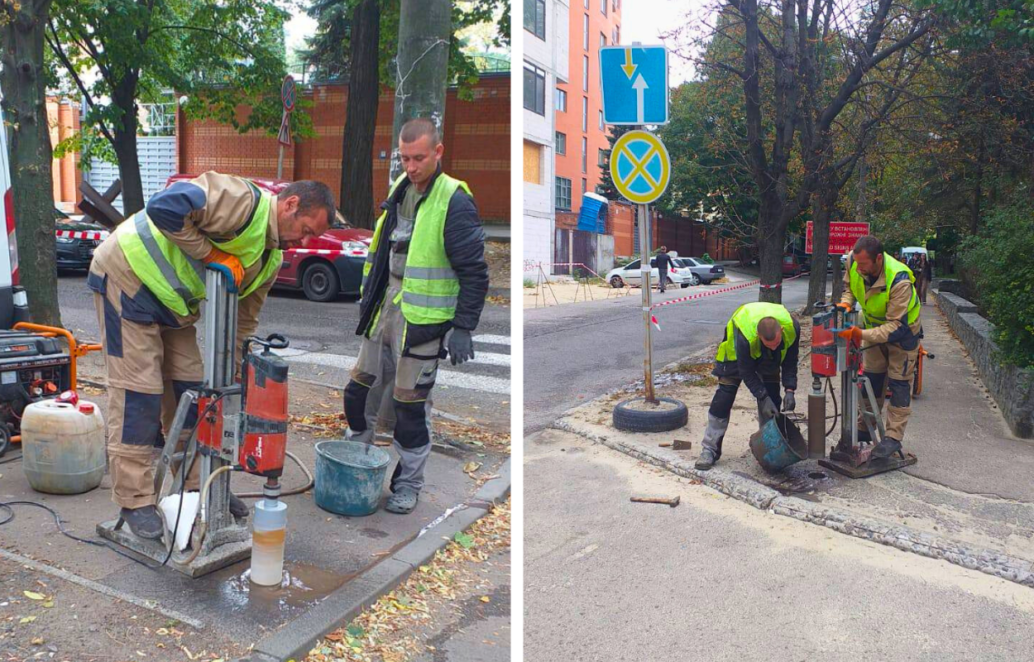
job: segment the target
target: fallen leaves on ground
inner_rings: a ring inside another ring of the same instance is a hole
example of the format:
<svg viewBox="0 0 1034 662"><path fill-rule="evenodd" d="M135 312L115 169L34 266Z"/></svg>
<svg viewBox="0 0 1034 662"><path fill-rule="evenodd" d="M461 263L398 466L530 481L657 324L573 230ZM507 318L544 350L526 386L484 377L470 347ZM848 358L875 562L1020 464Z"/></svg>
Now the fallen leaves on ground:
<svg viewBox="0 0 1034 662"><path fill-rule="evenodd" d="M328 634L314 646L303 662L404 662L424 652L426 647L415 635L414 630L432 621L431 608L435 602L454 599L473 590L478 577L471 565L482 563L495 554L508 548L510 544L510 500L493 508L490 513L473 524L466 532L458 533L447 547L438 551L431 563L422 566L401 585L383 597L346 627ZM486 597L479 598L486 603Z"/></svg>
<svg viewBox="0 0 1034 662"><path fill-rule="evenodd" d="M492 432L476 425L470 425L445 419L435 419L433 426L435 431L456 441L462 442L477 447L485 447L495 450L509 453L511 440L509 433Z"/></svg>

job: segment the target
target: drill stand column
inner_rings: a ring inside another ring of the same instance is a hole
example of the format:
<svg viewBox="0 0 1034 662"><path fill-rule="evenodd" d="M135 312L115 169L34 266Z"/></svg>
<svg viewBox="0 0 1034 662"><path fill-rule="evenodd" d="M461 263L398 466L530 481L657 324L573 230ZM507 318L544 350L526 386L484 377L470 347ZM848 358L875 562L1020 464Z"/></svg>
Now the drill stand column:
<svg viewBox="0 0 1034 662"><path fill-rule="evenodd" d="M208 485L207 502L200 505L201 511L193 531L190 547L182 552L172 551L169 566L191 577L203 576L249 557L251 552L251 534L245 520L237 521L229 511L231 467L235 464L235 453L240 432L241 390L235 383L236 365L237 295L227 274L217 269L206 269L206 300L204 306L204 382L200 391L187 391L181 398L171 427L166 432L166 445L155 471L155 490L157 503L168 494L180 492L189 467L194 463L200 464L200 486ZM166 522L166 540L145 540L137 537L119 519L97 524L97 535L160 564L168 557L173 545L169 531L176 522ZM201 408L198 425L192 430L183 451L175 452L191 408L196 410ZM173 479L171 469L179 469Z"/></svg>

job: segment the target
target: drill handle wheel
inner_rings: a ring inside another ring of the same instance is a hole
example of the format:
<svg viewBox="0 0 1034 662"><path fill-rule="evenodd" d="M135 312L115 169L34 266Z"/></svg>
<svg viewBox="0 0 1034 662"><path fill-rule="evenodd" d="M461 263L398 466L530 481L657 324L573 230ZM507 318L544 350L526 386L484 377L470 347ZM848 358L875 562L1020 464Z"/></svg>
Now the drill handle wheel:
<svg viewBox="0 0 1034 662"><path fill-rule="evenodd" d="M265 348L267 352L273 350L285 349L289 347L289 340L281 334L273 333L262 339L256 336L252 336L244 341L243 354L247 354L249 347L252 343L259 345Z"/></svg>

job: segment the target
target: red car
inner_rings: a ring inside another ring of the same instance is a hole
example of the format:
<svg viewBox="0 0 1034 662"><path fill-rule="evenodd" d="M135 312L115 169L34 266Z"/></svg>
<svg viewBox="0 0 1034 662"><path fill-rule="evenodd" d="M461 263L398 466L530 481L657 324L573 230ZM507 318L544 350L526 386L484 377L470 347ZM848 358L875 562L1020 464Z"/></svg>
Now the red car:
<svg viewBox="0 0 1034 662"><path fill-rule="evenodd" d="M782 262L782 275L785 277L792 277L800 275L803 271L803 266L796 256L792 255L784 255Z"/></svg>
<svg viewBox="0 0 1034 662"><path fill-rule="evenodd" d="M327 232L310 242L307 248L285 250L282 265L276 280L275 286L302 290L309 300L323 302L334 300L340 294L358 296L361 283L363 266L373 234L370 230L351 228L340 214ZM289 181L273 179L250 178L257 186L276 195L289 185ZM166 188L175 182L192 180L197 175L177 174L167 179Z"/></svg>

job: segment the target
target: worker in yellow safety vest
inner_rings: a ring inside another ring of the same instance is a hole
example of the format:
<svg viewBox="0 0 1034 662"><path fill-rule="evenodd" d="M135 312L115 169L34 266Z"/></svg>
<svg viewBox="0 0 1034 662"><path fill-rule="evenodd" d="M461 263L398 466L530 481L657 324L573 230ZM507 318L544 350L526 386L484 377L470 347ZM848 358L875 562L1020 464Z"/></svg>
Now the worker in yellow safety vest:
<svg viewBox="0 0 1034 662"><path fill-rule="evenodd" d="M886 253L880 240L868 234L857 240L846 266L842 299L837 305L847 311L853 310L856 303L860 304L863 324L841 331L839 335L851 339L863 348L863 372L870 379L881 413L888 385L891 393L886 420L886 436L872 451L873 458L887 458L896 453L903 454L902 441L911 411L911 392L919 350L919 342L923 335L920 313L921 305L915 286L915 277L909 267ZM859 440L873 441L859 418Z"/></svg>
<svg viewBox="0 0 1034 662"><path fill-rule="evenodd" d="M120 516L138 538L155 539L162 536L163 523L155 503L153 449L166 443L161 432L169 426L179 398L186 390L200 386L204 374L195 325L205 293L205 266L216 266L231 274L239 296L236 348L239 357L243 340L256 332L259 312L282 264L282 249L301 247L327 230L335 212L334 198L327 185L312 181L294 182L276 196L260 190L252 181L210 171L190 181L177 182L151 197L144 209L126 219L96 250L86 283L93 293L101 330L108 386L107 445L114 502L120 506ZM238 518L248 516L247 505L231 495L230 510ZM187 489L197 489L198 462L186 482ZM185 428L188 432L196 423L196 410L189 415Z"/></svg>
<svg viewBox="0 0 1034 662"><path fill-rule="evenodd" d="M799 355L800 325L783 305L774 303L755 302L742 305L734 313L727 324L724 337L718 349L712 374L718 378L718 387L708 410L708 421L695 467L699 470L709 470L721 456L723 440L729 424L732 408L741 382L745 383L757 401L760 425L776 416L782 404L782 411L792 411L796 408L795 395ZM780 373L785 395L780 398Z"/></svg>
<svg viewBox="0 0 1034 662"><path fill-rule="evenodd" d="M399 458L392 476L386 510L403 515L413 511L424 483L424 471L430 452L430 394L436 380L439 361L449 355L453 366L474 358L472 334L479 322L489 284L488 269L484 255L485 235L468 185L441 172L440 162L444 150L437 125L430 120L420 118L408 121L400 130L398 155L405 173L394 182L376 226L364 272L358 334L362 336L361 349L344 392L344 408L349 424L349 439L372 444L376 426L367 403L372 401L374 411L391 388L395 418L393 444Z"/></svg>

